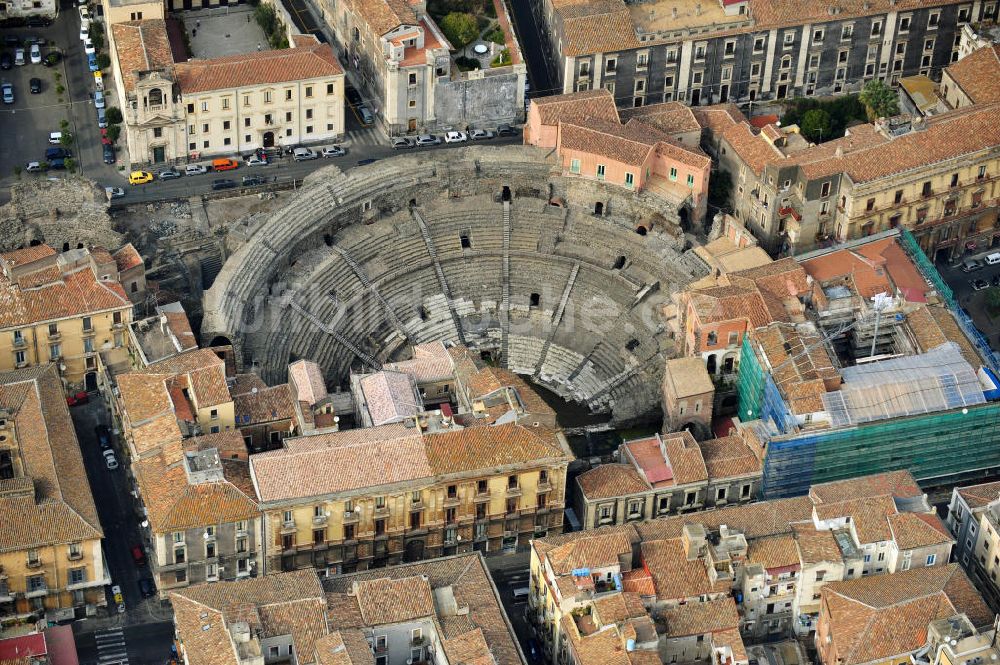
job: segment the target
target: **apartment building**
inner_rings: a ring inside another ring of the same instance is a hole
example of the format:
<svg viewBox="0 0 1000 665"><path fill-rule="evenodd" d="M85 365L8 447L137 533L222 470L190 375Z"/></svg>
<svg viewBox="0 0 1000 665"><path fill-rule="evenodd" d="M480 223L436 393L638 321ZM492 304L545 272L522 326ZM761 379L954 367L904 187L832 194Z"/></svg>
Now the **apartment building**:
<svg viewBox="0 0 1000 665"><path fill-rule="evenodd" d="M283 449L252 456L251 473L265 519L266 570L288 570L310 565L345 571L472 551L514 551L534 537L561 526L565 495L565 473L569 458L561 432L514 423L464 427L430 415L404 423L285 439Z"/></svg>
<svg viewBox="0 0 1000 665"><path fill-rule="evenodd" d="M112 24L110 44L118 63L114 76L125 119L130 161L137 164L161 163L213 155L231 155L262 148L331 141L343 135L343 71L331 48L310 35L295 35L292 48L254 52L216 58L182 61L172 52L164 19L152 18Z"/></svg>
<svg viewBox="0 0 1000 665"><path fill-rule="evenodd" d="M523 119L526 69L504 2L496 0L493 5L506 41L502 48L509 54L510 64L494 67L491 61L498 47L488 42L480 42L489 54L480 61L483 68L469 72L461 71L451 57L452 46L427 12L425 2L403 3L390 0L326 0L321 3L355 83L382 130L391 135L448 127L487 126Z"/></svg>
<svg viewBox="0 0 1000 665"><path fill-rule="evenodd" d="M665 365L662 386L662 406L664 414L663 431L668 432L684 430L690 431L697 439L706 439L711 435L715 385L702 359L696 356L668 359Z"/></svg>
<svg viewBox="0 0 1000 665"><path fill-rule="evenodd" d="M58 12L58 4L53 0L21 0L18 2L5 2L0 10L0 20L17 19L27 19L38 17L49 19L56 19Z"/></svg>
<svg viewBox="0 0 1000 665"><path fill-rule="evenodd" d="M99 607L106 606L105 585L110 584L102 547L103 534L58 370L54 364L46 363L23 369L0 372L0 478L3 484L0 505L3 539L0 549L0 616L5 624L41 621L57 622L90 616Z"/></svg>
<svg viewBox="0 0 1000 665"><path fill-rule="evenodd" d="M885 576L870 577L830 583L822 588L822 604L816 636L816 646L820 660L825 665L895 664L925 658L932 662L955 662L958 639L976 635L976 628L987 628L994 623L994 615L958 564L950 564L927 570L913 570ZM989 655L991 644L966 642L962 651L968 648Z"/></svg>
<svg viewBox="0 0 1000 665"><path fill-rule="evenodd" d="M926 568L928 578L947 565L953 541L909 473L904 471L815 486L808 496L754 503L532 540L529 616L546 656L559 663L607 660L623 650L671 649L679 662L692 662L714 653L729 662L747 662L746 643L776 640L784 635L809 636L815 629L823 587L835 581L869 577L891 577L909 569Z"/></svg>
<svg viewBox="0 0 1000 665"><path fill-rule="evenodd" d="M997 556L1000 539L997 534L1000 521L1000 482L982 484L953 488L946 524L956 540L956 557L992 607L1000 607L1000 586L997 582L1000 569L1000 561Z"/></svg>
<svg viewBox="0 0 1000 665"><path fill-rule="evenodd" d="M756 498L760 483L762 451L755 451L737 434L722 438L696 442L688 430L627 441L620 446L616 454L621 463L600 465L577 476L574 500L576 513L584 529L612 525L752 501Z"/></svg>
<svg viewBox="0 0 1000 665"><path fill-rule="evenodd" d="M556 64L551 68L563 92L604 88L612 92L619 107L635 107L662 101L680 101L695 106L729 101L740 102L837 93L860 89L863 82L877 78L894 84L901 76L937 74L943 67L958 59L962 25L997 16L996 2L879 0L863 3L788 3L781 0L745 0L710 2L694 0L627 3L622 0L584 4L562 0L545 0L537 9L538 20L547 27L549 57Z"/></svg>
<svg viewBox="0 0 1000 665"><path fill-rule="evenodd" d="M421 664L456 665L469 662L520 665L526 663L484 561L478 552L431 561L383 568L376 571L321 578L312 570L273 573L260 578L193 586L170 593L181 655L189 665L245 665L249 663L293 662L302 665L386 665Z"/></svg>
<svg viewBox="0 0 1000 665"><path fill-rule="evenodd" d="M524 144L554 149L563 174L612 183L637 193L645 192L660 198L677 210L677 223L686 229L703 224L707 208L707 198L711 161L698 146L699 127L689 109L675 104L656 105L637 112L619 114L612 94L606 90L589 90L582 92L538 98L531 101L524 131ZM595 203L595 214L603 214L604 202ZM650 225L647 221L641 232L648 232Z"/></svg>
<svg viewBox="0 0 1000 665"><path fill-rule="evenodd" d="M97 353L102 350L127 346L128 342L125 329L132 317L132 304L118 279L119 273L115 256L102 248L68 250L59 253L45 244L0 254L0 286L7 304L0 312L0 371L51 363L56 367L67 391L97 390Z"/></svg>
<svg viewBox="0 0 1000 665"><path fill-rule="evenodd" d="M246 447L238 431L229 431L169 443L157 454L133 461L132 468L142 506L142 524L151 571L161 598L167 598L168 591L197 583L237 579L258 575L262 520L250 478Z"/></svg>
<svg viewBox="0 0 1000 665"><path fill-rule="evenodd" d="M1000 64L993 48L982 48L943 70L940 95L956 110L925 117L904 115L850 128L844 137L814 146L799 135L797 127L766 126L759 130L739 118L722 123L710 132L718 135L720 167L733 177L733 212L771 253L798 253L899 227L911 231L926 254L934 261L955 261L965 253L1000 243L993 179L998 167L993 149L1000 137L995 135Z"/></svg>

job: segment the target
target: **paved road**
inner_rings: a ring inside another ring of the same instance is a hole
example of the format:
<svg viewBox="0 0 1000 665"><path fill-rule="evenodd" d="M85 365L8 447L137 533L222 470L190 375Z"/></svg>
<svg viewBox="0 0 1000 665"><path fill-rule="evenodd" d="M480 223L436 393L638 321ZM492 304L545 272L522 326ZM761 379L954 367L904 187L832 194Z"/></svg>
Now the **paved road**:
<svg viewBox="0 0 1000 665"><path fill-rule="evenodd" d="M173 639L173 623L168 621L118 628L112 628L90 633L77 634L75 638L80 665L163 665L169 656L170 645Z"/></svg>
<svg viewBox="0 0 1000 665"><path fill-rule="evenodd" d="M555 73L549 68L557 66L555 59L547 57L548 49L544 34L545 28L540 14L542 3L531 0L510 0L515 28L528 71L528 76L531 87L531 96L544 96L554 94L562 90L555 90Z"/></svg>
<svg viewBox="0 0 1000 665"><path fill-rule="evenodd" d="M240 182L243 175L251 175L277 179L279 183L300 179L317 169L333 163L345 170L357 165L358 160L372 158L381 159L400 154L415 153L428 150L446 150L469 144L444 144L431 148L417 148L401 151L394 150L370 137L376 130L364 129L366 138L364 143L347 142L343 144L349 152L343 157L296 162L289 157L283 157L266 166L242 167L236 170L220 173L210 173L194 176L185 176L175 180L158 181L145 185L132 187L124 185L126 196L115 201L115 205L127 205L161 200L185 198L211 192L211 182L220 177ZM511 137L502 137L482 142L486 145L504 145L519 144L522 138L518 135Z"/></svg>
<svg viewBox="0 0 1000 665"><path fill-rule="evenodd" d="M515 554L487 556L485 560L498 591L503 605L523 651L530 661L528 642L532 634L525 616L528 607L526 598L514 599L512 593L514 589L529 586L530 570L530 552L519 552Z"/></svg>
<svg viewBox="0 0 1000 665"><path fill-rule="evenodd" d="M103 653L116 641L109 636L98 640L93 636L124 629L128 635L135 635L134 627L140 624L158 623L172 620L170 612L160 607L157 599L143 599L138 588L139 575L150 576L145 566L140 569L133 562L130 550L133 545L141 542L131 490L122 461L121 448L115 440L115 450L121 465L114 471L108 470L95 435L96 424L109 424L109 417L103 401L93 394L89 404L70 409L81 448L88 477L104 533L103 545L106 562L113 583L121 586L127 612L119 614L107 588L109 616L77 621L74 626L78 646L102 644ZM170 641L155 633L141 639L134 638L139 649L156 651L163 654L163 658L155 661L130 659L130 663L163 662L169 650ZM128 645L129 656L133 654L133 643L130 638Z"/></svg>

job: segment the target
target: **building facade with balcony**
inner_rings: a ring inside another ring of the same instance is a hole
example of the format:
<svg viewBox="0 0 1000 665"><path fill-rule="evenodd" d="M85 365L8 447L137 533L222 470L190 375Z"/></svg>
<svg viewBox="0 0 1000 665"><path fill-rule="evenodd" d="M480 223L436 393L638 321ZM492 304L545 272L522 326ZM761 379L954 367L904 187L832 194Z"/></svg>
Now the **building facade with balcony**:
<svg viewBox="0 0 1000 665"><path fill-rule="evenodd" d="M24 369L0 372L0 507L3 541L0 551L0 618L4 623L46 620L53 622L84 618L106 604L104 585L111 584L102 548L103 533L83 463L83 459L66 403L62 383L56 366L47 363Z"/></svg>
<svg viewBox="0 0 1000 665"><path fill-rule="evenodd" d="M695 106L729 101L741 102L857 91L866 80L878 79L895 84L903 76L935 73L958 58L962 25L997 16L997 3L944 0L928 3L912 1L878 0L861 4L829 3L789 4L780 0L701 2L694 0L634 4L621 1L585 4L560 0L545 0L536 10L537 20L547 27L547 49L556 81L563 92L604 88L612 92L619 107L635 107L662 101L680 101Z"/></svg>
<svg viewBox="0 0 1000 665"><path fill-rule="evenodd" d="M560 431L517 424L493 424L467 428L428 416L406 422L378 427L285 439L283 449L251 456L251 474L264 516L265 572L314 566L342 572L473 551L515 551L530 539L561 527L565 502L565 472L570 456Z"/></svg>
<svg viewBox="0 0 1000 665"><path fill-rule="evenodd" d="M59 253L47 245L38 245L0 255L0 286L9 302L0 314L0 371L53 363L68 391L97 390L98 354L102 350L127 347L128 341L125 328L131 320L133 306L118 280L118 266L113 255L101 248L69 250Z"/></svg>
<svg viewBox="0 0 1000 665"><path fill-rule="evenodd" d="M956 541L956 558L979 588L992 608L1000 607L1000 584L997 580L1000 575L1000 509L1000 481L954 488L949 506L947 524Z"/></svg>
<svg viewBox="0 0 1000 665"><path fill-rule="evenodd" d="M310 35L295 35L292 48L254 52L203 60L178 61L172 52L164 20L154 18L112 24L111 49L117 59L115 82L121 99L129 146L129 160L135 164L167 163L205 156L234 155L258 149L329 141L344 135L344 74L331 48Z"/></svg>

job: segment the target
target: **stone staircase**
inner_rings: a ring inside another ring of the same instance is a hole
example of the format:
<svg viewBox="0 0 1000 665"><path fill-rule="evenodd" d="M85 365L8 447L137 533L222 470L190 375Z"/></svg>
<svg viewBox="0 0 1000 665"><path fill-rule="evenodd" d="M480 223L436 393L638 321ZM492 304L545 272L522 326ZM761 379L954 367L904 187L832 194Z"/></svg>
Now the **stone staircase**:
<svg viewBox="0 0 1000 665"><path fill-rule="evenodd" d="M500 307L501 339L501 362L507 367L509 356L510 301L510 256L511 234L511 213L509 201L503 201L503 247L502 270L502 297Z"/></svg>
<svg viewBox="0 0 1000 665"><path fill-rule="evenodd" d="M452 294L442 267L440 263L434 243L425 221L416 209L411 207L410 211L413 218L418 225L428 252L431 257L441 290L447 300L450 313L461 344L467 344L460 318L455 309Z"/></svg>
<svg viewBox="0 0 1000 665"><path fill-rule="evenodd" d="M346 249L335 244L330 248L334 251L342 258L365 288L372 294L384 311L391 325L411 343L414 343L414 337L399 319L388 303L383 297L376 286L368 277L365 271L354 259Z"/></svg>
<svg viewBox="0 0 1000 665"><path fill-rule="evenodd" d="M376 371L382 370L382 364L374 357L364 352L352 342L344 336L317 318L310 312L296 302L293 296L287 300L288 306L299 314L308 322L314 326L320 331L330 336L341 345L346 348L365 365Z"/></svg>
<svg viewBox="0 0 1000 665"><path fill-rule="evenodd" d="M539 356L533 375L537 378L540 374L557 328L560 324L569 300L570 295L580 269L580 264L577 260L574 264L566 284L559 304L556 310L553 314L549 333L546 338Z"/></svg>

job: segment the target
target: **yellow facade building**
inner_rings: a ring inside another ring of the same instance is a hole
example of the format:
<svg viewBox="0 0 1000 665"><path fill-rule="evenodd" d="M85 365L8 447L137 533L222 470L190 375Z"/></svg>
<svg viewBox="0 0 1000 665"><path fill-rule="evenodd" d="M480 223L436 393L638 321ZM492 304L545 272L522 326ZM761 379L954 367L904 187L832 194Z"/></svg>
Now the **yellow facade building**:
<svg viewBox="0 0 1000 665"><path fill-rule="evenodd" d="M93 390L97 388L97 354L102 350L127 346L126 327L131 320L133 306L119 281L119 270L116 256L103 249L79 249L58 253L46 244L0 254L0 372L52 362L57 369L66 389L73 391L81 389Z"/></svg>
<svg viewBox="0 0 1000 665"><path fill-rule="evenodd" d="M81 618L106 604L104 586L110 584L101 547L103 534L56 365L48 363L33 367L0 373L0 621L55 620Z"/></svg>

